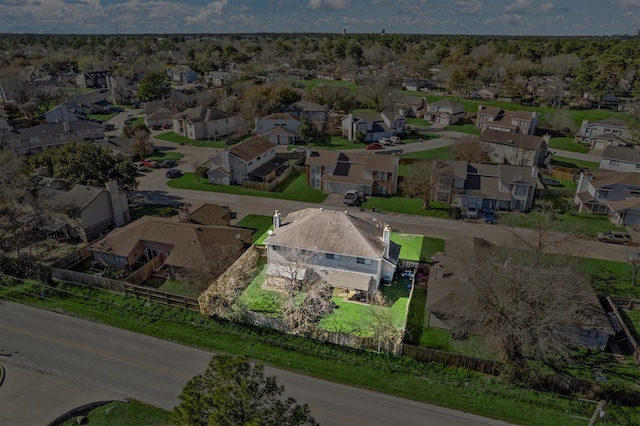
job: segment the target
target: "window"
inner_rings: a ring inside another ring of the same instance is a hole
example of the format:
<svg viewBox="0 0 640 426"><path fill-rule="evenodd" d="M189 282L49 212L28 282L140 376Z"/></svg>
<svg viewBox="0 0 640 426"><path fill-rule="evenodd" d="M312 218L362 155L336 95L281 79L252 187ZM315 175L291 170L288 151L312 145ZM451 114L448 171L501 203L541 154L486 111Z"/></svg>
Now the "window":
<svg viewBox="0 0 640 426"><path fill-rule="evenodd" d="M615 160L610 160L610 166L614 166L615 167L619 166L619 161Z"/></svg>
<svg viewBox="0 0 640 426"><path fill-rule="evenodd" d="M515 194L520 196L525 195L527 195L528 191L528 189L526 186L522 185L516 185L515 188Z"/></svg>
<svg viewBox="0 0 640 426"><path fill-rule="evenodd" d="M362 258L357 258L357 262L358 264L371 265L371 261L370 259Z"/></svg>
<svg viewBox="0 0 640 426"><path fill-rule="evenodd" d="M256 160L259 161L261 158L261 156L258 156Z"/></svg>
<svg viewBox="0 0 640 426"><path fill-rule="evenodd" d="M326 253L326 259L335 260L340 260L341 258L341 256L337 254L330 253Z"/></svg>

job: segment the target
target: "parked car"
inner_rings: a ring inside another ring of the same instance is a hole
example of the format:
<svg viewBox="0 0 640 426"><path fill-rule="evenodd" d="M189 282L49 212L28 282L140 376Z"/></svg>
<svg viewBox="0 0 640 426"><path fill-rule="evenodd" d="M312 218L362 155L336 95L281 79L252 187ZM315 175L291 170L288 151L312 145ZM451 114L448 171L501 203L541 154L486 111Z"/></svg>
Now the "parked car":
<svg viewBox="0 0 640 426"><path fill-rule="evenodd" d="M124 121L124 125L127 126L131 124L131 121L127 119L127 120Z"/></svg>
<svg viewBox="0 0 640 426"><path fill-rule="evenodd" d="M602 242L608 243L612 243L628 245L632 243L631 237L628 233L617 231L609 231L611 230L603 232L597 233L597 239Z"/></svg>
<svg viewBox="0 0 640 426"><path fill-rule="evenodd" d="M485 209L483 213L483 219L485 223L487 223L492 224L496 222L496 217L495 213L493 209Z"/></svg>
<svg viewBox="0 0 640 426"><path fill-rule="evenodd" d="M467 218L471 219L475 219L478 218L478 209L476 205L474 204L469 204L467 207Z"/></svg>
<svg viewBox="0 0 640 426"><path fill-rule="evenodd" d="M109 107L109 111L112 112L116 112L116 113L120 112L124 112L124 108L120 107L113 106Z"/></svg>
<svg viewBox="0 0 640 426"><path fill-rule="evenodd" d="M160 162L160 167L165 168L172 168L176 166L177 164L177 162L172 160L164 160L161 164Z"/></svg>
<svg viewBox="0 0 640 426"><path fill-rule="evenodd" d="M296 153L306 153L307 149L305 146L299 146L292 149L291 152Z"/></svg>
<svg viewBox="0 0 640 426"><path fill-rule="evenodd" d="M146 159L142 161L142 163L145 167L158 168L159 166L158 162L154 160L148 159Z"/></svg>
<svg viewBox="0 0 640 426"><path fill-rule="evenodd" d="M172 127L172 125L168 123L164 123L162 127L164 129L171 129Z"/></svg>
<svg viewBox="0 0 640 426"><path fill-rule="evenodd" d="M137 172L138 171L142 171L146 170L146 166L142 163L144 162L136 162L132 164L136 167Z"/></svg>
<svg viewBox="0 0 640 426"><path fill-rule="evenodd" d="M349 206L357 206L360 201L360 195L358 190L348 190L345 195L343 199L343 203Z"/></svg>
<svg viewBox="0 0 640 426"><path fill-rule="evenodd" d="M390 145L391 143L390 139L385 137L383 137L378 139L378 143L384 145Z"/></svg>
<svg viewBox="0 0 640 426"><path fill-rule="evenodd" d="M152 126L151 124L151 130L160 130L161 128L161 126L157 124L153 124Z"/></svg>
<svg viewBox="0 0 640 426"><path fill-rule="evenodd" d="M374 150L383 149L383 146L379 143L369 143L365 148L365 149L370 150Z"/></svg>
<svg viewBox="0 0 640 426"><path fill-rule="evenodd" d="M172 168L168 170L167 170L165 174L166 177L170 179L177 178L183 175L180 169Z"/></svg>
<svg viewBox="0 0 640 426"><path fill-rule="evenodd" d="M392 144L396 144L400 143L400 138L397 136L391 136L389 139Z"/></svg>
<svg viewBox="0 0 640 426"><path fill-rule="evenodd" d="M110 123L105 123L104 126L104 131L111 131L115 130L115 125Z"/></svg>
<svg viewBox="0 0 640 426"><path fill-rule="evenodd" d="M128 114L126 118L129 121L133 121L135 118L133 114Z"/></svg>

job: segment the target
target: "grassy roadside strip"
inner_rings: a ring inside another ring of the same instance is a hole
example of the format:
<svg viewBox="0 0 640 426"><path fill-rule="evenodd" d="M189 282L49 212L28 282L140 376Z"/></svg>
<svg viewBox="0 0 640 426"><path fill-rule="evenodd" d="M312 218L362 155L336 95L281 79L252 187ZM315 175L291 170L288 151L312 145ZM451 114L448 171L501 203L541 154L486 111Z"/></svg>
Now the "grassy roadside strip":
<svg viewBox="0 0 640 426"><path fill-rule="evenodd" d="M583 425L593 407L582 402L526 389L516 388L503 383L499 379L486 377L463 369L448 367L433 363L419 363L407 358L394 358L374 353L317 343L306 339L283 335L268 330L215 320L194 313L153 304L145 308L145 301L94 289L65 285L50 287L31 282L9 284L4 280L0 286L0 298L25 303L90 319L121 328L211 350L246 355L270 365L316 377L414 400L470 412L518 424L535 425L561 424L568 425ZM615 406L608 409L612 423L616 415Z"/></svg>

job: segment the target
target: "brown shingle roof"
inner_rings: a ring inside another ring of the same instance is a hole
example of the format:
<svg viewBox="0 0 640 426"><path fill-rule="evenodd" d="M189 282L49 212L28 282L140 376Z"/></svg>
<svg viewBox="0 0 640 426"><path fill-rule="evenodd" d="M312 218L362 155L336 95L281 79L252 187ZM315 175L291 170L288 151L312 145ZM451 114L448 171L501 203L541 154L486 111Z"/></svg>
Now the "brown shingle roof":
<svg viewBox="0 0 640 426"><path fill-rule="evenodd" d="M626 172L604 171L599 171L591 172L594 178L590 180L590 184L595 188L600 188L604 186L615 184L624 184L640 186L640 174L632 172Z"/></svg>
<svg viewBox="0 0 640 426"><path fill-rule="evenodd" d="M535 150L540 149L544 140L542 137L518 133L505 132L496 130L488 129L483 132L479 137L481 141L486 142L512 146L516 146L522 148Z"/></svg>
<svg viewBox="0 0 640 426"><path fill-rule="evenodd" d="M229 150L230 154L234 155L242 160L246 162L250 161L265 153L274 147L274 144L264 138L258 137L254 137L238 144Z"/></svg>

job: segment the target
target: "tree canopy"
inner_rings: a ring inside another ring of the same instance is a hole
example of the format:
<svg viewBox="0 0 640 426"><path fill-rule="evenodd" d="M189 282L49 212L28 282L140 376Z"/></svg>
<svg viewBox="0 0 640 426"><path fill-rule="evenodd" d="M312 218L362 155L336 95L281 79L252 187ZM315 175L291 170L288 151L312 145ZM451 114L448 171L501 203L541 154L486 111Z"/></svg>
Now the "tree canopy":
<svg viewBox="0 0 640 426"><path fill-rule="evenodd" d="M281 399L285 387L278 384L275 377L265 377L263 365L249 363L246 357L236 357L225 355L216 355L210 360L207 370L202 374L196 376L187 383L179 397L181 402L172 413L172 421L179 425L254 426L289 426L318 425L312 417L308 405L300 405L292 398Z"/></svg>
<svg viewBox="0 0 640 426"><path fill-rule="evenodd" d="M166 85L166 78L165 74L159 72L157 73L152 72L145 75L139 84L138 95L139 99L143 101L149 101L162 98L163 95L167 92Z"/></svg>
<svg viewBox="0 0 640 426"><path fill-rule="evenodd" d="M120 188L127 191L137 188L136 169L125 157L113 155L108 149L92 143L80 143L72 142L60 147L43 151L29 158L30 165L34 167L46 167L52 177L63 179L69 183L96 186L103 186L107 181L115 180Z"/></svg>

